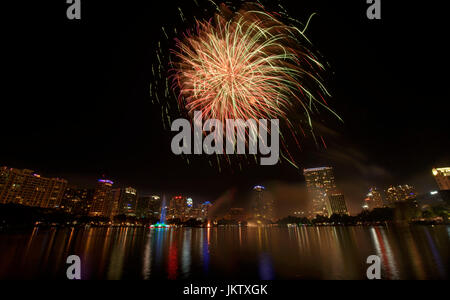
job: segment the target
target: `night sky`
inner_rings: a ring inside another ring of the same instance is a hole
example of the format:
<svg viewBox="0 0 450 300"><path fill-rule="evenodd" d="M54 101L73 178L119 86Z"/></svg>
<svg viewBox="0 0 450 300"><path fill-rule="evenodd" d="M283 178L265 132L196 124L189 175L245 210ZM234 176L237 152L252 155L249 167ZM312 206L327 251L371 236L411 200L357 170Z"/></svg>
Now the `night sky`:
<svg viewBox="0 0 450 300"><path fill-rule="evenodd" d="M305 204L300 196L304 183L302 172L286 164L273 167L249 166L242 171L225 169L221 174L199 158L190 165L170 152L170 142L173 134L162 129L160 107L152 104L149 93L151 66L155 61L155 45L161 38L161 26L169 27L179 19L178 6L196 11L193 1L82 1L82 21L66 20L66 3L62 1L12 1L2 4L4 27L2 65L0 165L37 170L42 175L64 177L73 185L91 186L103 175L116 181L118 186L132 185L143 192L191 195L199 201L217 199L228 190L246 191L256 184L268 184L280 200L282 213ZM430 173L433 166L450 166L449 112L448 107L448 48L446 39L443 8L413 4L405 1L382 1L382 20L372 21L366 18L367 1L283 1L291 15L301 20L316 12L307 34L332 67L328 83L333 96L330 104L344 120L344 124L331 119L326 128L328 150L307 147L297 156L302 168L334 166L338 186L345 194L353 213L357 211L370 185L383 189L390 184L414 184L421 193L437 188Z"/></svg>

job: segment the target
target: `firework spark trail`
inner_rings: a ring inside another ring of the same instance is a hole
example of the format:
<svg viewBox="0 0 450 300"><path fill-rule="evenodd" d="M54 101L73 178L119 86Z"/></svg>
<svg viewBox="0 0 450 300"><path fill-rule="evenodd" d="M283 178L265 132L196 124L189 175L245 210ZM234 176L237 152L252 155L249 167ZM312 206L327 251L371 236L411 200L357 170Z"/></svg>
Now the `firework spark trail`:
<svg viewBox="0 0 450 300"><path fill-rule="evenodd" d="M210 21L196 21L195 30L188 30L180 39L176 39L176 47L172 51L170 75L172 82L171 88L176 92L180 110L185 111L192 116L194 111L202 111L202 119L216 119L225 124L227 119L239 120L262 119L279 119L285 122L299 148L298 131L305 135L303 127L299 124L294 116L304 114L314 140L313 119L318 113L320 107L330 112L340 119L329 107L326 98L331 97L323 82L322 75L325 69L318 54L311 50L312 44L304 34L314 13L302 29L283 23L280 18L287 12L277 13L267 12L261 4L246 3L241 9L234 12L224 5L216 7L218 11ZM293 158L284 146L286 152L283 157L296 166ZM256 131L258 128L249 128Z"/></svg>

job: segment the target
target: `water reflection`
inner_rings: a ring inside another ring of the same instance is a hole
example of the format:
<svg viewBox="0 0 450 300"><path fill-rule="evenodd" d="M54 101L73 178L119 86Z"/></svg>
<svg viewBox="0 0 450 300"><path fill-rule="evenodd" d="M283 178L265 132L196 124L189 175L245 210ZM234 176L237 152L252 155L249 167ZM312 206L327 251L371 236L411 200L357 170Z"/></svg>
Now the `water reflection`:
<svg viewBox="0 0 450 300"><path fill-rule="evenodd" d="M211 228L207 228L206 231L206 235L203 233L205 232L203 229L201 232L201 239L202 243L201 247L202 251L203 271L206 276L208 274L209 266L209 244Z"/></svg>
<svg viewBox="0 0 450 300"><path fill-rule="evenodd" d="M272 263L272 259L269 253L263 253L260 255L259 264L259 271L260 279L265 280L273 280L274 278L274 273Z"/></svg>
<svg viewBox="0 0 450 300"><path fill-rule="evenodd" d="M173 239L173 232L171 232L170 237L168 260L169 260L167 266L168 279L174 280L177 279L178 271L178 254L177 241Z"/></svg>
<svg viewBox="0 0 450 300"><path fill-rule="evenodd" d="M147 239L145 243L145 248L143 258L143 279L146 280L150 279L152 266L152 240L153 232L155 231L150 231L147 235Z"/></svg>
<svg viewBox="0 0 450 300"><path fill-rule="evenodd" d="M82 261L82 278L87 279L221 279L225 278L238 279L365 279L367 256L378 255L382 259L383 279L448 279L449 269L449 226L419 227L394 227L312 227L278 228L253 228L157 229L153 230L141 228L97 228L33 229L26 233L0 234L0 279L21 278L25 279L38 278L50 279L65 278L66 265L65 260L70 255L79 255Z"/></svg>
<svg viewBox="0 0 450 300"><path fill-rule="evenodd" d="M398 272L395 264L395 260L393 256L389 242L386 238L384 229L382 233L380 227L371 228L372 238L376 247L377 255L381 258L385 273L385 279L398 279Z"/></svg>
<svg viewBox="0 0 450 300"><path fill-rule="evenodd" d="M440 275L442 278L446 277L446 273L442 264L442 261L440 255L432 238L428 229L426 227L425 232L426 236L432 253L433 254L434 262L436 263L438 271L439 271Z"/></svg>

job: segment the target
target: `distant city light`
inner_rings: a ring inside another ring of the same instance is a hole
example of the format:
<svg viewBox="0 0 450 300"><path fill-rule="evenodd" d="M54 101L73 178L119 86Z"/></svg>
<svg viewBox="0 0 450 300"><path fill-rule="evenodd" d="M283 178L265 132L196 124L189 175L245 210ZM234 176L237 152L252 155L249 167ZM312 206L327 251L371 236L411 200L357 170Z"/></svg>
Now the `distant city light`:
<svg viewBox="0 0 450 300"><path fill-rule="evenodd" d="M435 195L439 193L438 191L434 191L430 192L431 195Z"/></svg>
<svg viewBox="0 0 450 300"><path fill-rule="evenodd" d="M266 188L264 186L258 185L254 187L253 186L253 190L257 190L261 191L262 190L266 190Z"/></svg>
<svg viewBox="0 0 450 300"><path fill-rule="evenodd" d="M114 183L114 182L109 180L99 179L98 182L103 183L107 183L113 185Z"/></svg>
<svg viewBox="0 0 450 300"><path fill-rule="evenodd" d="M192 198L188 198L187 201L187 206L191 208L193 205L193 199Z"/></svg>
<svg viewBox="0 0 450 300"><path fill-rule="evenodd" d="M137 191L135 189L131 188L126 188L125 191L127 194L136 195L137 195Z"/></svg>

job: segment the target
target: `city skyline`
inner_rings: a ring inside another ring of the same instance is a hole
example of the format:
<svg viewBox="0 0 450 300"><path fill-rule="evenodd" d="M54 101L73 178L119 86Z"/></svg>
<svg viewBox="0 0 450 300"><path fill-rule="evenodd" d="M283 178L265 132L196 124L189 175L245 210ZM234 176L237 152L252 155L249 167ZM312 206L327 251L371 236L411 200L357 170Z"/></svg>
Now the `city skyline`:
<svg viewBox="0 0 450 300"><path fill-rule="evenodd" d="M50 208L58 208L60 205L36 205L39 201L37 194L27 198L32 200L14 200L15 195L22 195L11 186L16 180L23 182L22 176L27 176L33 180L40 180L41 183L29 183L24 189L35 189L35 186L42 186L55 181L63 185L57 187L55 196L51 196L53 185L51 185L47 192L43 189L47 196L44 200L50 203L62 203L67 194L74 196L66 200L87 198L86 194L90 194L92 203L86 208L90 216L103 216L112 217L123 214L136 216L136 211L141 197L160 197L165 194L173 197L171 202L178 197L186 202L188 198L192 202L195 197L192 193L181 193L177 191L150 192L136 189L128 185L124 185L108 179L104 175L89 186L77 186L62 178L47 178L32 170L26 169L21 170L4 166L0 168L1 176L0 180L0 203L13 203ZM344 199L349 195L336 185L332 167L320 167L304 170L304 188L306 192L294 198L288 207L280 213L279 207L283 204L277 196L272 194L279 213L270 212L270 219L275 217L280 218L300 209L311 218L317 215L329 215L331 202L330 195L342 195ZM448 190L447 186L441 184L448 181L448 168L432 168L430 174L436 181L436 188L419 193L413 186L407 184L401 185L389 185L380 192L378 187L372 186L367 194L360 195L357 205L349 205L348 200L343 200L346 209L351 215L356 215L365 209L371 209L391 206L400 201L412 200L429 194L433 194L441 190ZM258 214L259 211L267 215L267 207L263 204L262 208L255 211L258 206L254 200L247 198L243 201L237 202L230 201L229 205L236 207L245 207L249 214ZM195 198L196 205L207 202L211 203L220 202L219 198L210 197L205 200L201 198ZM246 186L247 191L255 191L260 194L267 189L263 185ZM19 174L18 179L14 177L9 182L4 180L6 174ZM437 177L437 170L441 170L442 177ZM227 192L223 190L221 195ZM327 182L325 187L323 182Z"/></svg>

